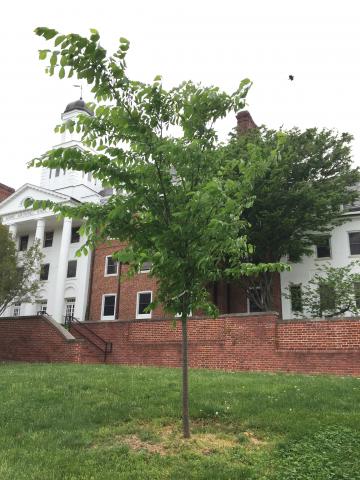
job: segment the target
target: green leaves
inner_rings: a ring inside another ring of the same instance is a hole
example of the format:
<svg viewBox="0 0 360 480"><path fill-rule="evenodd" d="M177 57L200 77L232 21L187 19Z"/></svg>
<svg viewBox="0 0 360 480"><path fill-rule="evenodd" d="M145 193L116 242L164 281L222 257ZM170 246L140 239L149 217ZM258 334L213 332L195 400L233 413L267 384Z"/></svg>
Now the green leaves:
<svg viewBox="0 0 360 480"><path fill-rule="evenodd" d="M38 36L42 36L47 40L49 40L56 36L58 33L56 30L44 27L39 27L34 30L35 32Z"/></svg>

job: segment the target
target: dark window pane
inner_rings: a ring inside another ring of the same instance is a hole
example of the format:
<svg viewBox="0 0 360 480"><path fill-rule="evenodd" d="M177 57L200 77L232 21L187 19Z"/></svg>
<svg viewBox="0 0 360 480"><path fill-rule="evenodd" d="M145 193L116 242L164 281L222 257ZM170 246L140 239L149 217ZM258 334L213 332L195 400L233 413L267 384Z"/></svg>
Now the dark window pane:
<svg viewBox="0 0 360 480"><path fill-rule="evenodd" d="M356 307L359 308L360 308L360 284L359 282L355 282L354 285L354 289L355 297Z"/></svg>
<svg viewBox="0 0 360 480"><path fill-rule="evenodd" d="M76 260L72 260L68 262L67 277L67 278L71 278L76 277L77 262Z"/></svg>
<svg viewBox="0 0 360 480"><path fill-rule="evenodd" d="M291 307L291 308L293 312L301 312L303 311L302 300L302 295L301 286L299 285L293 285L291 286L290 287Z"/></svg>
<svg viewBox="0 0 360 480"><path fill-rule="evenodd" d="M144 262L141 267L141 272L146 272L151 270L152 266L152 262L148 261L146 262Z"/></svg>
<svg viewBox="0 0 360 480"><path fill-rule="evenodd" d="M44 241L44 248L47 247L51 247L53 243L53 238L54 232L45 232Z"/></svg>
<svg viewBox="0 0 360 480"><path fill-rule="evenodd" d="M249 297L249 312L254 313L263 311L263 309L258 306L254 298L252 298L254 295L255 298L255 296L260 299L261 295L261 289L259 288L256 289L256 293L254 288L249 289L253 292L253 295L252 296Z"/></svg>
<svg viewBox="0 0 360 480"><path fill-rule="evenodd" d="M49 263L45 264L44 263L41 267L40 274L40 280L48 280L49 274Z"/></svg>
<svg viewBox="0 0 360 480"><path fill-rule="evenodd" d="M118 273L117 272L117 262L111 257L107 257L107 268L106 273L109 275Z"/></svg>
<svg viewBox="0 0 360 480"><path fill-rule="evenodd" d="M351 232L350 234L349 232L350 251L351 255L356 255L360 254L360 232Z"/></svg>
<svg viewBox="0 0 360 480"><path fill-rule="evenodd" d="M138 314L140 315L144 314L148 314L150 313L144 310L149 306L149 305L151 302L151 292L146 292L148 293L140 293L139 295Z"/></svg>
<svg viewBox="0 0 360 480"><path fill-rule="evenodd" d="M80 237L79 230L80 227L73 227L71 233L71 243L78 243L80 241Z"/></svg>
<svg viewBox="0 0 360 480"><path fill-rule="evenodd" d="M22 251L26 251L28 246L28 236L22 236L20 237L19 250Z"/></svg>
<svg viewBox="0 0 360 480"><path fill-rule="evenodd" d="M319 237L316 242L316 246L317 256L319 258L327 258L331 256L330 243L330 237Z"/></svg>
<svg viewBox="0 0 360 480"><path fill-rule="evenodd" d="M331 286L326 284L321 284L319 288L320 302L320 312L321 316L325 311L333 311L335 308L335 292L334 287Z"/></svg>
<svg viewBox="0 0 360 480"><path fill-rule="evenodd" d="M115 295L111 295L113 296L108 296L104 297L104 303L103 312L103 316L114 316L115 312L115 299L116 299Z"/></svg>

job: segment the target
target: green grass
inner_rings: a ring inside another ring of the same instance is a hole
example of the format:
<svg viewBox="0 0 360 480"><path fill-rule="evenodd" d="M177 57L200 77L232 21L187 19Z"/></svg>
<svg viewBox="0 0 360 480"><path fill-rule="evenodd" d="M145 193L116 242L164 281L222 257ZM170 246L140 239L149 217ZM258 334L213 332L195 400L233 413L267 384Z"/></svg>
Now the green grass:
<svg viewBox="0 0 360 480"><path fill-rule="evenodd" d="M142 480L170 479L179 480L204 479L225 480L258 479L281 480L360 480L360 379L325 376L307 376L278 374L228 373L192 369L190 376L192 439L188 442L182 441L180 414L180 370L170 369L110 366L0 364L0 480Z"/></svg>

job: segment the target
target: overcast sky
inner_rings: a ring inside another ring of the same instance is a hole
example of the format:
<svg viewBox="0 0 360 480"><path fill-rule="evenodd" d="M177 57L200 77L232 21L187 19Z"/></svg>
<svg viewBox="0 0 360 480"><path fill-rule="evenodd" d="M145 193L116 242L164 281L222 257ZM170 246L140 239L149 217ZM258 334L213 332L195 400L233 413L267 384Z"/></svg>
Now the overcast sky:
<svg viewBox="0 0 360 480"><path fill-rule="evenodd" d="M133 78L150 82L158 73L163 76L165 86L170 87L186 79L215 85L232 92L243 78L248 77L254 82L248 97L248 108L257 124L265 124L270 127L327 127L350 132L354 137L353 150L354 162L360 164L359 110L360 102L360 1L311 0L217 0L148 0L105 0L17 1L3 3L0 21L1 55L1 159L0 182L17 188L26 182L39 184L39 170L26 168L26 162L60 141L52 131L67 103L78 98L79 92L73 87L74 79L63 81L44 75L44 62L38 61L38 49L45 48L45 42L32 33L36 26L52 27L63 33L75 32L87 35L90 28L98 28L102 45L110 51L115 50L119 36L129 38L131 45L128 57L129 72ZM235 124L236 119L229 117L221 126L223 138ZM92 99L84 84L84 100ZM289 73L295 76L294 82L288 80Z"/></svg>

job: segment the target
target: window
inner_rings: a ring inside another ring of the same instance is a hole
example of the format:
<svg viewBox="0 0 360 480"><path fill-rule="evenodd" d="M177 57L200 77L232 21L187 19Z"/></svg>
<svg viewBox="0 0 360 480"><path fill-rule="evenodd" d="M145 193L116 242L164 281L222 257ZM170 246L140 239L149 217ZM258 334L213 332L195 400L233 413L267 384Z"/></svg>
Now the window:
<svg viewBox="0 0 360 480"><path fill-rule="evenodd" d="M76 298L72 297L68 297L70 298L65 298L65 317L72 317L74 316L75 308Z"/></svg>
<svg viewBox="0 0 360 480"><path fill-rule="evenodd" d="M80 237L79 228L81 227L73 227L71 231L71 243L77 243L80 241Z"/></svg>
<svg viewBox="0 0 360 480"><path fill-rule="evenodd" d="M71 260L68 262L67 277L68 278L72 278L76 277L77 264L77 260Z"/></svg>
<svg viewBox="0 0 360 480"><path fill-rule="evenodd" d="M351 255L360 255L360 232L349 232L349 236L350 252Z"/></svg>
<svg viewBox="0 0 360 480"><path fill-rule="evenodd" d="M49 268L50 264L48 263L46 264L41 265L40 274L40 280L44 281L48 280L49 274Z"/></svg>
<svg viewBox="0 0 360 480"><path fill-rule="evenodd" d="M119 274L118 273L118 262L113 259L112 256L107 256L105 260L105 276L110 276Z"/></svg>
<svg viewBox="0 0 360 480"><path fill-rule="evenodd" d="M316 252L317 258L330 258L331 256L330 237L328 236L320 236L316 241Z"/></svg>
<svg viewBox="0 0 360 480"><path fill-rule="evenodd" d="M359 308L360 308L360 282L355 282L354 285L354 291L356 307Z"/></svg>
<svg viewBox="0 0 360 480"><path fill-rule="evenodd" d="M152 300L152 294L151 290L146 292L138 292L137 295L136 317L137 318L151 318L151 312L149 312L145 311L150 304Z"/></svg>
<svg viewBox="0 0 360 480"><path fill-rule="evenodd" d="M60 174L60 168L56 168L55 173L55 177L58 177Z"/></svg>
<svg viewBox="0 0 360 480"><path fill-rule="evenodd" d="M44 241L43 247L45 248L47 247L51 247L53 243L53 239L54 233L53 231L49 232L45 232Z"/></svg>
<svg viewBox="0 0 360 480"><path fill-rule="evenodd" d="M38 313L46 313L47 311L47 300L40 300L38 307Z"/></svg>
<svg viewBox="0 0 360 480"><path fill-rule="evenodd" d="M28 246L28 239L29 239L28 235L24 236L21 236L19 242L19 250L22 251L26 251Z"/></svg>
<svg viewBox="0 0 360 480"><path fill-rule="evenodd" d="M146 262L145 262L141 265L140 272L142 273L149 272L151 270L152 266L152 262L148 261Z"/></svg>
<svg viewBox="0 0 360 480"><path fill-rule="evenodd" d="M303 311L302 300L302 294L301 285L290 285L290 294L291 308L292 312L298 313Z"/></svg>
<svg viewBox="0 0 360 480"><path fill-rule="evenodd" d="M103 295L102 306L102 319L105 320L111 320L115 319L116 296L115 294L105 294L107 295Z"/></svg>
<svg viewBox="0 0 360 480"><path fill-rule="evenodd" d="M320 307L320 316L322 316L324 312L334 311L335 307L335 292L334 287L325 283L321 283L319 287Z"/></svg>
<svg viewBox="0 0 360 480"><path fill-rule="evenodd" d="M20 316L21 312L21 302L16 302L15 304L14 302L13 311L13 316Z"/></svg>
<svg viewBox="0 0 360 480"><path fill-rule="evenodd" d="M251 291L252 295L251 297L248 297L248 312L252 313L261 312L263 311L263 309L259 307L252 297L255 296L260 299L262 299L262 295L261 288L259 287L253 287L249 289Z"/></svg>

